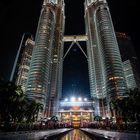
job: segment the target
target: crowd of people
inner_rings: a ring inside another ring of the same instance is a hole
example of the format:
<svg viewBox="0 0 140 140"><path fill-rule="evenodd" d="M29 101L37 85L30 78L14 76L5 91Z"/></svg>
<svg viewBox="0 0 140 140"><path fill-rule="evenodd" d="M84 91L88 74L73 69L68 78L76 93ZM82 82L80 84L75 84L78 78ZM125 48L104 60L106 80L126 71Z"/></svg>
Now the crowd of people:
<svg viewBox="0 0 140 140"><path fill-rule="evenodd" d="M55 129L64 128L72 128L74 127L72 123L68 122L61 122L57 120L54 120L50 119L45 121L40 121L33 123L16 123L11 123L6 126L6 130L4 124L1 124L0 126L0 130L3 131L24 131L41 130ZM116 122L113 121L107 118L106 119L98 121L88 122L84 122L80 123L79 127L87 128L100 129L114 131L139 131L139 127L137 123L136 122L132 123L124 123L120 118L116 119Z"/></svg>

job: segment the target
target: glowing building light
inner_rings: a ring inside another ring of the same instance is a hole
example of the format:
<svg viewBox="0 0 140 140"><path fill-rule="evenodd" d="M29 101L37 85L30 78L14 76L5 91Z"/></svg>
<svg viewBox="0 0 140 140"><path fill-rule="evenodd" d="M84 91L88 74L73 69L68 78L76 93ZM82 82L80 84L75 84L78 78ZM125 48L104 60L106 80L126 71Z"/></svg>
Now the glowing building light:
<svg viewBox="0 0 140 140"><path fill-rule="evenodd" d="M79 96L78 101L82 101L82 98L80 97Z"/></svg>
<svg viewBox="0 0 140 140"><path fill-rule="evenodd" d="M77 99L75 97L71 97L71 101L73 102Z"/></svg>
<svg viewBox="0 0 140 140"><path fill-rule="evenodd" d="M84 98L84 101L87 101L87 98Z"/></svg>
<svg viewBox="0 0 140 140"><path fill-rule="evenodd" d="M67 99L66 97L64 101L68 101L68 97Z"/></svg>

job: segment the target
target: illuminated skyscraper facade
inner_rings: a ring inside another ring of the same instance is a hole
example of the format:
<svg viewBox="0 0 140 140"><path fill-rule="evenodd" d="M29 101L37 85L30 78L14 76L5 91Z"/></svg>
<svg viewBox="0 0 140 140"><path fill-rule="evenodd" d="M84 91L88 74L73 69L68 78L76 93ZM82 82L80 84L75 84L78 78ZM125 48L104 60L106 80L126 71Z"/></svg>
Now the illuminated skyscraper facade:
<svg viewBox="0 0 140 140"><path fill-rule="evenodd" d="M116 38L112 21L108 5L107 4L106 0L86 0L85 5L85 10L86 32L87 36L88 34L87 50L88 54L89 72L90 88L91 96L95 101L95 113L98 115L108 116L109 114L109 103L112 99L117 98L123 97L125 92L126 92L126 85L124 76L122 63L120 54Z"/></svg>
<svg viewBox="0 0 140 140"><path fill-rule="evenodd" d="M123 62L123 68L126 80L127 87L128 89L132 89L132 90L136 88L139 88L139 84L137 82L138 80L137 79L139 78L137 74L136 69L133 63L131 62L133 61L127 60Z"/></svg>
<svg viewBox="0 0 140 140"><path fill-rule="evenodd" d="M59 0L59 2L57 6L56 13L56 17L55 32L54 30L55 36L54 35L53 45L54 47L52 51L52 58L51 73L50 84L50 88L49 95L50 93L49 101L48 112L49 110L48 116L56 115L58 112L59 106L59 102L61 97L62 91L62 85L63 67L63 44L64 28L65 22L64 9L64 5L63 0Z"/></svg>
<svg viewBox="0 0 140 140"><path fill-rule="evenodd" d="M125 75L126 82L127 84L127 88L130 89L139 88L140 86L140 74L139 76L140 70L139 70L140 68L139 61L136 55L136 53L134 49L134 46L130 37L131 36L126 35L125 33L117 32L116 31L116 35L120 51L121 56L123 63L123 67Z"/></svg>
<svg viewBox="0 0 140 140"><path fill-rule="evenodd" d="M38 102L42 103L44 106L44 111L45 109L48 111L43 113L47 113L47 115L49 115L53 112L51 110L53 102L58 98L58 92L61 92L61 82L62 76L61 72L62 66L62 59L63 45L62 41L64 26L64 5L63 0L44 0L43 5L42 7L35 39L35 46L33 52L30 68L28 80L26 91L27 96L32 99L36 100ZM60 85L57 84L60 79Z"/></svg>
<svg viewBox="0 0 140 140"><path fill-rule="evenodd" d="M119 98L123 97L126 90L126 84L124 76L122 63L121 58L113 25L108 6L106 0L85 0L85 17L86 33L85 37L87 42L87 55L82 51L88 60L89 75L91 100L93 100L95 112L95 115L110 116L110 112L109 103L112 99ZM55 115L58 113L59 102L61 97L62 89L63 60L66 56L63 57L63 44L66 38L64 40L64 24L65 20L64 11L64 4L63 0L44 0L39 20L35 41L35 46L33 50L28 80L26 89L26 93L29 98L41 103L44 105L44 112L46 116L50 116ZM77 41L75 36L73 41L70 47L70 49L75 42L80 47Z"/></svg>
<svg viewBox="0 0 140 140"><path fill-rule="evenodd" d="M32 54L33 49L34 45L34 41L30 38L28 38L25 43L22 54L21 59L21 60L18 66L17 77L15 82L17 85L21 85L23 92L25 92L25 88L27 83L28 75L30 67L30 65Z"/></svg>

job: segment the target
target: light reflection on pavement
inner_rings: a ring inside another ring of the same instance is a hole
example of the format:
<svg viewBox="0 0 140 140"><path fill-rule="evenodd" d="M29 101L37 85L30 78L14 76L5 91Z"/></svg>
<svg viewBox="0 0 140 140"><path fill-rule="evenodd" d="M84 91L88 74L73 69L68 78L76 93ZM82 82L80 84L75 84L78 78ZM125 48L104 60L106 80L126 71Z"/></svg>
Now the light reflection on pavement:
<svg viewBox="0 0 140 140"><path fill-rule="evenodd" d="M68 133L63 137L58 140L94 140L88 137L88 136L78 129L75 129L73 130Z"/></svg>
<svg viewBox="0 0 140 140"><path fill-rule="evenodd" d="M0 140L39 140L47 136L50 136L56 134L56 135L60 133L66 132L71 129L62 128L64 129L47 130L46 132L46 130L42 131L31 131L33 132L28 131L10 132L5 133L4 131L4 133L0 133Z"/></svg>
<svg viewBox="0 0 140 140"><path fill-rule="evenodd" d="M82 128L82 130L91 134L95 134L104 138L108 138L112 140L140 140L140 133L138 132L132 133L128 132L130 133L126 132L122 132L112 131L103 130L95 129L86 128Z"/></svg>

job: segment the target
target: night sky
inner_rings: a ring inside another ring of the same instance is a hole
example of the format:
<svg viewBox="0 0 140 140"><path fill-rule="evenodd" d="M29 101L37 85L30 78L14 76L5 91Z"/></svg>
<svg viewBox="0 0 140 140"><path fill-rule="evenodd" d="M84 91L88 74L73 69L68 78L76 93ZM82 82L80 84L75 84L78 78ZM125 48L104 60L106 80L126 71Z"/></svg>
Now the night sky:
<svg viewBox="0 0 140 140"><path fill-rule="evenodd" d="M13 1L7 0L1 0L0 3L0 61L0 77L2 77L6 80L8 80L10 76L15 57L19 46L22 35L25 32L31 32L35 37L36 27L37 29L38 20L40 13L42 2L42 0L11 0ZM108 2L114 25L116 31L124 32L131 37L135 47L138 56L140 59L139 48L140 45L139 40L139 35L140 23L138 20L140 16L139 14L140 12L139 7L138 0L108 0ZM63 91L65 95L72 94L77 94L84 95L89 93L89 89L87 69L87 62L85 57L82 53L75 45L67 56L64 61L64 78L63 82L64 86ZM85 34L84 15L84 0L65 0L65 12L66 18L65 31L65 35ZM85 45L82 42L83 50ZM66 50L68 45L67 44L65 48Z"/></svg>

